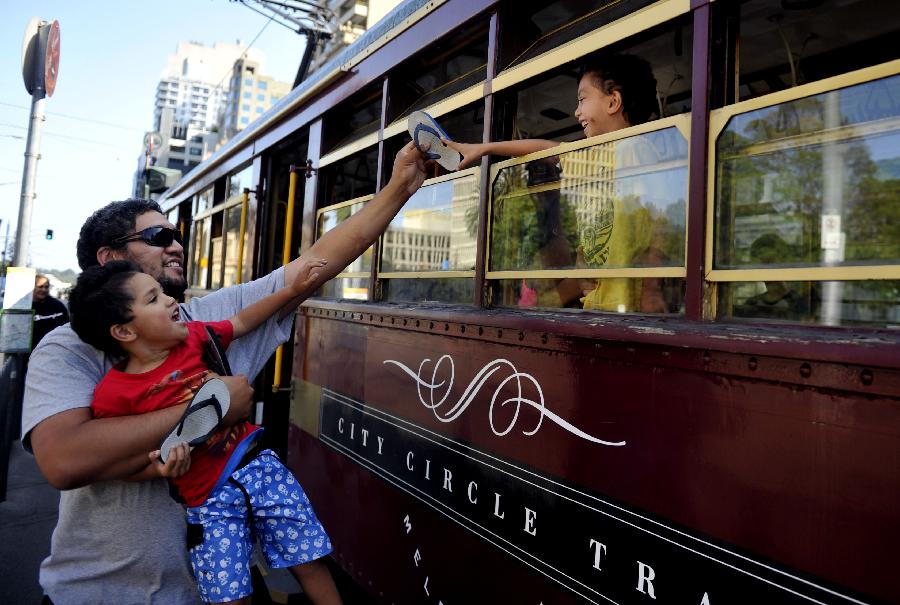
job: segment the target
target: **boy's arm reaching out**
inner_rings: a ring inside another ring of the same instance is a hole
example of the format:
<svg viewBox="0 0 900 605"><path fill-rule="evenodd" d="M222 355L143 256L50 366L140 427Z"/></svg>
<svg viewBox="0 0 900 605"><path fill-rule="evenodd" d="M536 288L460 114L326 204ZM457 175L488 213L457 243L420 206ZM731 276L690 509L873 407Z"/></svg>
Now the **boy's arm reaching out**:
<svg viewBox="0 0 900 605"><path fill-rule="evenodd" d="M445 144L464 156L459 165L460 170L474 165L484 156L489 154L513 157L519 157L554 147L560 144L556 141L540 139L527 139L474 144L457 142L441 139Z"/></svg>
<svg viewBox="0 0 900 605"><path fill-rule="evenodd" d="M230 319L234 331L233 338L238 338L252 331L265 322L292 301L301 302L311 294L315 289L322 270L327 264L326 259L315 259L311 260L301 259L296 276L291 283L273 293L242 309Z"/></svg>

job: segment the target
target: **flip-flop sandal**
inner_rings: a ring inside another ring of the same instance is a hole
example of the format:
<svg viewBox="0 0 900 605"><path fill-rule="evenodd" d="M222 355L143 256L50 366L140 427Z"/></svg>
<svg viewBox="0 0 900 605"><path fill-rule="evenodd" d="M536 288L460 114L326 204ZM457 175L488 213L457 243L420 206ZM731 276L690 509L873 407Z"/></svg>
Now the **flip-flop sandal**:
<svg viewBox="0 0 900 605"><path fill-rule="evenodd" d="M442 138L446 140L451 140L450 138L430 115L423 111L415 111L408 117L408 130L417 148L425 154L426 158L436 160L441 166L450 171L457 170L462 159L462 155L442 142ZM427 151L422 151L422 145L430 145Z"/></svg>
<svg viewBox="0 0 900 605"><path fill-rule="evenodd" d="M206 441L216 429L230 407L230 395L226 384L221 380L213 378L203 384L195 395L185 411L182 417L160 446L160 459L164 464L171 449L180 443L185 442L192 448Z"/></svg>

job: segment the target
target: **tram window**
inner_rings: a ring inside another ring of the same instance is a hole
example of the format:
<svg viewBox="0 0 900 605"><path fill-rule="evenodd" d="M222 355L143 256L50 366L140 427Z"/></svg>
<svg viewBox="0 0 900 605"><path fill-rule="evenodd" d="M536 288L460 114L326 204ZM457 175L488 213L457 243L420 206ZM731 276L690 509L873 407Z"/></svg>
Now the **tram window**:
<svg viewBox="0 0 900 605"><path fill-rule="evenodd" d="M223 212L217 212L211 216L210 233L211 248L210 257L210 289L217 289L222 287L222 279L224 248Z"/></svg>
<svg viewBox="0 0 900 605"><path fill-rule="evenodd" d="M770 0L751 0L740 4L723 3L715 8L725 12L734 11L739 17L739 32L733 38L739 49L738 101L888 61L900 57L900 46L896 42L900 33L896 0L822 0L774 3Z"/></svg>
<svg viewBox="0 0 900 605"><path fill-rule="evenodd" d="M194 221L194 235L193 240L194 246L190 257L192 260L190 285L197 288L206 289L209 265L209 228L210 218L203 219Z"/></svg>
<svg viewBox="0 0 900 605"><path fill-rule="evenodd" d="M352 96L327 113L324 118L322 152L328 153L362 137L378 131L381 123L382 89L382 82L378 80Z"/></svg>
<svg viewBox="0 0 900 605"><path fill-rule="evenodd" d="M520 289L546 290L545 284L529 285L526 280L552 278L556 282L557 296L538 296L532 306L565 307L628 312L670 312L678 298L663 292L673 289L647 280L684 275L687 184L687 143L675 125L656 131L602 143L502 168L493 182L489 255L489 273L501 272L499 279L518 278L500 284L502 292L494 300L508 305ZM659 292L656 305L645 304L652 289ZM615 276L603 275L609 269L619 270ZM578 277L565 273L578 270ZM648 292L634 291L639 286Z"/></svg>
<svg viewBox="0 0 900 605"><path fill-rule="evenodd" d="M503 18L500 48L500 69L506 69L515 66L604 26L653 3L656 0L580 0L576 2L569 0L558 0L554 2L543 0L506 0L501 7Z"/></svg>
<svg viewBox="0 0 900 605"><path fill-rule="evenodd" d="M715 268L816 267L900 263L900 76L896 75L755 110L733 116L716 142L716 225Z"/></svg>
<svg viewBox="0 0 900 605"><path fill-rule="evenodd" d="M561 279L541 279L527 278L494 281L491 290L491 304L496 307L541 308L560 308L562 297L569 301L564 308L616 312L620 313L633 312L661 314L681 314L683 309L685 281L680 278L603 278L599 279L570 277Z"/></svg>
<svg viewBox="0 0 900 605"><path fill-rule="evenodd" d="M718 317L747 321L804 323L879 328L900 328L900 280L822 281L808 281L794 282L771 279L764 282L733 282L721 284L718 289Z"/></svg>
<svg viewBox="0 0 900 605"><path fill-rule="evenodd" d="M198 194L196 200L196 206L194 214L200 213L212 207L213 205L214 191L214 187L210 186Z"/></svg>
<svg viewBox="0 0 900 605"><path fill-rule="evenodd" d="M357 299L365 300L368 296L369 275L372 267L373 247L369 247L363 254L352 262L339 274L333 279L323 285L316 295L324 298ZM320 238L326 233L361 210L373 196L365 197L332 207L319 210L317 219L316 238Z"/></svg>
<svg viewBox="0 0 900 605"><path fill-rule="evenodd" d="M460 29L456 34L429 44L426 49L396 68L389 76L390 93L387 115L388 124L404 118L413 111L426 108L486 79L488 28L488 21L481 20Z"/></svg>
<svg viewBox="0 0 900 605"><path fill-rule="evenodd" d="M230 199L242 195L244 188L252 188L252 165L249 165L237 172L232 174L228 177L228 182L227 197Z"/></svg>
<svg viewBox="0 0 900 605"><path fill-rule="evenodd" d="M242 204L238 203L225 209L225 252L223 281L222 286L227 287L238 283L238 260L240 249L240 228L242 209ZM243 268L247 266L245 261Z"/></svg>
<svg viewBox="0 0 900 605"><path fill-rule="evenodd" d="M376 186L378 159L378 147L374 146L367 149L323 167L318 172L318 185L319 207L329 206L359 197L375 193Z"/></svg>
<svg viewBox="0 0 900 605"><path fill-rule="evenodd" d="M460 304L471 304L474 296L474 278L448 278L446 279L387 279L382 282L383 299L388 302L414 302Z"/></svg>
<svg viewBox="0 0 900 605"><path fill-rule="evenodd" d="M409 199L388 227L382 239L380 272L389 273L408 272L471 271L475 269L480 170L474 169L460 177L424 185Z"/></svg>

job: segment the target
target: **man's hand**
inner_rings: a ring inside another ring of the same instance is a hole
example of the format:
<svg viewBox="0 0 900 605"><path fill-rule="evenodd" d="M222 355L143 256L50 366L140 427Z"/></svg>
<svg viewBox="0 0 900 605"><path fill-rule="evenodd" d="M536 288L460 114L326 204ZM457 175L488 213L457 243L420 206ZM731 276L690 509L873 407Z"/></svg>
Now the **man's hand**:
<svg viewBox="0 0 900 605"><path fill-rule="evenodd" d="M295 296L305 296L309 295L311 289L314 288L321 274L321 269L327 265L327 260L323 258L308 260L302 256L297 260L299 261L297 274L290 287L292 292Z"/></svg>
<svg viewBox="0 0 900 605"><path fill-rule="evenodd" d="M418 190L426 178L425 163L425 155L416 148L414 143L410 141L396 155L389 184L393 185L410 196Z"/></svg>
<svg viewBox="0 0 900 605"><path fill-rule="evenodd" d="M191 461L190 448L187 443L183 442L170 449L168 458L164 464L160 459L161 451L157 450L150 452L149 457L152 465L160 477L167 478L175 478L185 475L189 469Z"/></svg>
<svg viewBox="0 0 900 605"><path fill-rule="evenodd" d="M477 164L480 160L487 152L484 145L480 144L475 144L456 142L445 139L441 139L444 144L460 153L463 157L459 164L458 169L463 169Z"/></svg>
<svg viewBox="0 0 900 605"><path fill-rule="evenodd" d="M249 415L253 400L254 389L250 385L245 375L239 375L237 376L224 376L218 377L225 383L229 390L230 398L229 410L221 422L221 426L231 426L246 419Z"/></svg>

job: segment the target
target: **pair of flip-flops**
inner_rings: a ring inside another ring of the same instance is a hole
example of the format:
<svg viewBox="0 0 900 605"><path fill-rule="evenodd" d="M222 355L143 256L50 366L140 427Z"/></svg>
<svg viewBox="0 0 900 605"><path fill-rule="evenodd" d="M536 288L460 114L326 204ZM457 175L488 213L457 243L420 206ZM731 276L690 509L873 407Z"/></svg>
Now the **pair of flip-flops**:
<svg viewBox="0 0 900 605"><path fill-rule="evenodd" d="M408 117L408 130L417 148L425 154L426 158L435 160L443 167L451 172L457 170L462 159L462 155L445 144L442 139L452 140L429 114L423 111L415 111ZM427 145L427 150L422 148Z"/></svg>
<svg viewBox="0 0 900 605"><path fill-rule="evenodd" d="M192 399L182 417L160 446L160 461L165 462L171 449L184 441L192 448L206 441L214 432L230 408L230 394L224 382L216 378L212 378L203 384ZM207 325L206 330L209 337L204 349L203 360L210 369L220 375L232 375L224 350L217 334Z"/></svg>

